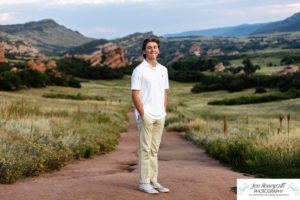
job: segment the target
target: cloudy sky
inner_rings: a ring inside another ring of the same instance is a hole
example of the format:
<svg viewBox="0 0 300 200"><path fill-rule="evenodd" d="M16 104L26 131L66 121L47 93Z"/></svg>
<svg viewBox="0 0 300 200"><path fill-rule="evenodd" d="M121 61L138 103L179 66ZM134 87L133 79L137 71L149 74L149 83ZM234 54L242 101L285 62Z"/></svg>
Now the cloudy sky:
<svg viewBox="0 0 300 200"><path fill-rule="evenodd" d="M86 36L99 39L102 38L111 39L121 37L137 32L145 32L152 31L157 35L163 35L169 33L175 33L193 30L199 30L238 25L246 23L251 24L275 21L284 19L299 11L300 13L300 4L299 0L0 0L0 24L13 24L29 22L49 18L53 19L58 23L65 26L70 29L79 31Z"/></svg>

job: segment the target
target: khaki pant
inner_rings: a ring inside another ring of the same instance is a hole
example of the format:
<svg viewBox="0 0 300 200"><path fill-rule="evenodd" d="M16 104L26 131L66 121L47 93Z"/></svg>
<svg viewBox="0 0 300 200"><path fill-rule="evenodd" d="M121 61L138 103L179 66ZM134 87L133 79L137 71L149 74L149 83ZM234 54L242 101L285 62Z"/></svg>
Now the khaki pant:
<svg viewBox="0 0 300 200"><path fill-rule="evenodd" d="M137 123L138 124L139 142L139 150L138 154L139 162L139 179L140 183L144 183L157 182L158 170L158 157L157 157L160 144L164 126L165 118L159 119L153 119L146 114L144 114L143 120L139 115Z"/></svg>

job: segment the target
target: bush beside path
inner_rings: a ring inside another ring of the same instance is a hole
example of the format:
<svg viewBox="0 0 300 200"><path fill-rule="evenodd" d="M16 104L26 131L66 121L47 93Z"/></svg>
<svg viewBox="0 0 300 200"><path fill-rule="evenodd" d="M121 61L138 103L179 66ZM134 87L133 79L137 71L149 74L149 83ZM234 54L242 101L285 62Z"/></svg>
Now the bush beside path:
<svg viewBox="0 0 300 200"><path fill-rule="evenodd" d="M39 177L27 178L18 181L12 185L0 185L0 192L1 200L103 200L129 200L133 199L150 200L156 199L161 200L229 200L236 199L236 195L231 191L231 187L236 187L236 178L248 178L241 174L232 171L207 155L204 149L197 147L190 142L180 138L176 132L164 132L159 154L159 179L160 183L170 188L171 192L166 194L151 195L143 193L137 190L138 182L137 154L138 140L138 136L133 112L129 112L130 117L129 132L121 134L120 143L116 149L107 155L96 156L92 159L88 159L83 161L73 161L57 172L43 174Z"/></svg>

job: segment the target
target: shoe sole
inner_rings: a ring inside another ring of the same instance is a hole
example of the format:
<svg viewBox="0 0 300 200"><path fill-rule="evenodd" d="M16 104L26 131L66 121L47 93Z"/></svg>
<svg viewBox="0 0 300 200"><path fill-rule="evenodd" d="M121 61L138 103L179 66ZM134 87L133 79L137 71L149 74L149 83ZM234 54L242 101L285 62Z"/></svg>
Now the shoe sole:
<svg viewBox="0 0 300 200"><path fill-rule="evenodd" d="M142 189L138 188L138 190L148 194L150 194L156 195L160 192L154 193L150 193Z"/></svg>
<svg viewBox="0 0 300 200"><path fill-rule="evenodd" d="M158 192L163 193L169 193L171 191L160 191L156 189Z"/></svg>

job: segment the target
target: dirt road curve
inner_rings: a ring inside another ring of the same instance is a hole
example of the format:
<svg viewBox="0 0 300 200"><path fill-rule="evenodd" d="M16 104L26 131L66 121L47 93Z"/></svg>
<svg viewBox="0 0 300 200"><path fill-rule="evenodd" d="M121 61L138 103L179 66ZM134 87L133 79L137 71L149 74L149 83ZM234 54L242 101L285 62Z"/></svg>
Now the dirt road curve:
<svg viewBox="0 0 300 200"><path fill-rule="evenodd" d="M206 155L203 149L195 147L192 143L179 138L175 132L164 132L163 139L160 149L159 156L159 179L160 183L170 188L171 192L165 194L151 195L143 193L137 190L138 181L137 160L137 153L138 139L135 120L134 113L129 113L130 119L130 124L129 133L123 133L121 136L121 142L115 151L103 156L95 156L94 158L83 161L75 161L69 164L60 171L52 173L45 174L39 177L23 179L12 185L0 185L0 199L3 200L151 200L233 200L237 197L230 191L230 187L236 186L236 179L244 177L243 175L232 171Z"/></svg>

